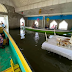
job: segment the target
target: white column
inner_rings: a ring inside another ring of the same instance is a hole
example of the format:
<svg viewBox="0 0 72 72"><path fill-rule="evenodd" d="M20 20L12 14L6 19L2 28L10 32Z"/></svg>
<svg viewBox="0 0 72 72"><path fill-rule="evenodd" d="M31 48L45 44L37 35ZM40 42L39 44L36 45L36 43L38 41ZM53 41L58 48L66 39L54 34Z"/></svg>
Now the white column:
<svg viewBox="0 0 72 72"><path fill-rule="evenodd" d="M6 14L4 17L6 28L6 30L9 34L9 28L8 17Z"/></svg>

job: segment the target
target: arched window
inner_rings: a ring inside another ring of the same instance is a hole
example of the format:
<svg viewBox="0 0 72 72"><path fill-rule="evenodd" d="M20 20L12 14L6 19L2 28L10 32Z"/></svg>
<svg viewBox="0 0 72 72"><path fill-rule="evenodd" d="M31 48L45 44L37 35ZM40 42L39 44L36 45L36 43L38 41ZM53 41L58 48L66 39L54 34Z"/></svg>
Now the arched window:
<svg viewBox="0 0 72 72"><path fill-rule="evenodd" d="M38 21L35 21L36 27L38 27Z"/></svg>
<svg viewBox="0 0 72 72"><path fill-rule="evenodd" d="M67 30L68 24L64 19L60 24L59 22L59 29L63 30Z"/></svg>
<svg viewBox="0 0 72 72"><path fill-rule="evenodd" d="M57 24L57 23L54 19L50 24L50 29L54 29L54 28Z"/></svg>

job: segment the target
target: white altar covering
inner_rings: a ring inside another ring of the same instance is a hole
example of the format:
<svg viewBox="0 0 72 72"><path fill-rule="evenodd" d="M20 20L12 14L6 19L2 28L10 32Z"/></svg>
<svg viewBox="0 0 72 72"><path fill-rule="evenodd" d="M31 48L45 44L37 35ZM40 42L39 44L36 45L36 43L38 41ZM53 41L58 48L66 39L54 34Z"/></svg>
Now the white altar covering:
<svg viewBox="0 0 72 72"><path fill-rule="evenodd" d="M57 36L53 36L52 38L48 39L48 42L45 41L42 45L42 49L44 49L55 53L67 58L71 60L72 60L72 47L66 46L57 46L57 38L61 38L62 40L66 38L67 38L69 37Z"/></svg>

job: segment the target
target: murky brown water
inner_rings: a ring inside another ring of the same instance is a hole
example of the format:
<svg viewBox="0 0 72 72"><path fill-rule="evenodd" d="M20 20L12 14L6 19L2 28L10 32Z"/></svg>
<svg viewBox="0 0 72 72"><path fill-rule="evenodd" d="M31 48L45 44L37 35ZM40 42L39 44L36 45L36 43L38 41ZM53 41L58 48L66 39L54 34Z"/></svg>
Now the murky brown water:
<svg viewBox="0 0 72 72"><path fill-rule="evenodd" d="M43 33L33 32L29 31L25 31L25 37L22 41L21 39L20 32L19 30L10 30L10 33L13 38L19 47L23 54L24 55L31 66L33 70L33 71L38 72L72 72L72 61L69 60L56 54L48 52L48 51L41 49L41 44L45 41L45 37Z"/></svg>

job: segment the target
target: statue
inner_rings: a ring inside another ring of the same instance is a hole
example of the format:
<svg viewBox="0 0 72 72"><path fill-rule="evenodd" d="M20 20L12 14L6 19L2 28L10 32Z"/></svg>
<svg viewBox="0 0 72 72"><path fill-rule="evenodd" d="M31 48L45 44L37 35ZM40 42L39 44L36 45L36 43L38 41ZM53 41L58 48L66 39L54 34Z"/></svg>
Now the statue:
<svg viewBox="0 0 72 72"><path fill-rule="evenodd" d="M45 31L46 42L48 42L48 40L46 32Z"/></svg>
<svg viewBox="0 0 72 72"><path fill-rule="evenodd" d="M59 47L61 44L61 38L57 38L58 43L57 44Z"/></svg>

